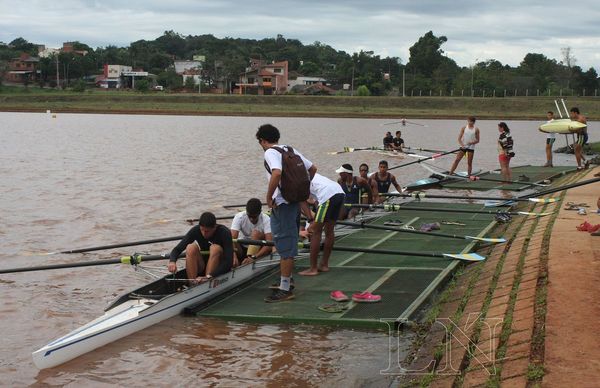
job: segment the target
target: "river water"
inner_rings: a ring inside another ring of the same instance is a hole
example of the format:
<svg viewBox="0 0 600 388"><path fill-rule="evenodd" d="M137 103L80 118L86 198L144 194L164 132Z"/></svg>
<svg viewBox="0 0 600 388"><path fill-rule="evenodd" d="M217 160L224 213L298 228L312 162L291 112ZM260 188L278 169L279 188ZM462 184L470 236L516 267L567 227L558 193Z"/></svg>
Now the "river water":
<svg viewBox="0 0 600 388"><path fill-rule="evenodd" d="M401 129L407 146L456 149L456 139L462 120L413 120L423 125L382 125L393 120L298 118L264 118L0 113L0 268L7 268L116 257L134 252L134 247L81 255L42 256L38 253L184 234L190 226L181 221L209 210L220 216L233 213L222 208L222 204L244 203L251 195L263 199L266 189L262 152L254 137L258 125L269 122L282 130L281 144L292 144L316 164L321 174L335 179L335 170L341 163L352 163L357 172L359 162L367 162L373 170L382 156L371 151L329 156L328 152L347 146L359 147L379 145L385 131ZM0 386L48 385L95 386L189 385L195 383L227 386L240 385L302 386L307 385L353 386L362 384L385 385L389 382L379 372L389 366L388 333L298 325L259 325L178 316L56 368L39 372L32 363L31 352L99 315L116 296L148 281L126 267L108 266L0 275ZM514 165L544 164L544 135L536 131L537 122L509 121L516 142ZM484 169L498 168L496 152L497 122L479 121L482 137L475 156L475 166ZM417 165L393 171L402 186L430 174ZM157 253L169 251L175 243L165 243L136 249ZM574 164L574 156L555 155L555 164ZM594 123L590 125L591 142L600 139ZM446 169L452 163L452 156L435 162ZM410 342L409 334L400 341L401 355ZM392 166L408 161L388 159ZM556 145L565 145L561 135Z"/></svg>

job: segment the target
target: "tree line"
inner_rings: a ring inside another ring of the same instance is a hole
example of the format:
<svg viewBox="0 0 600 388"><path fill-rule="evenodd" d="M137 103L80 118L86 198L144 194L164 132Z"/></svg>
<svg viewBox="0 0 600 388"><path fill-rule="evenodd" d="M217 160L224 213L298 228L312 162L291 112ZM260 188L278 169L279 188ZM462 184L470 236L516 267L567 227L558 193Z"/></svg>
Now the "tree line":
<svg viewBox="0 0 600 388"><path fill-rule="evenodd" d="M559 89L578 95L594 95L600 87L600 81L594 67L585 70L578 66L573 51L568 46L562 50L562 59L556 60L539 53L528 53L516 68L502 63L497 59L489 59L470 66L461 66L445 55L442 46L448 39L444 36L437 36L430 30L411 46L409 59L404 64L400 57L381 57L368 50L350 54L317 41L306 45L296 39L286 38L282 35L264 39L218 38L210 34L184 36L173 31L166 31L155 40L138 40L125 47L111 45L94 49L84 43L74 41L74 49L89 51L85 56L62 52L58 53L58 68L61 78L69 80L81 79L101 73L103 64L121 64L143 69L157 76L157 82L166 87L174 89L183 87L181 77L175 74L172 64L175 59L191 59L197 54L205 57L203 75L206 85L214 84L217 80L235 82L247 66L249 58L257 58L267 61L289 61L289 70L305 76L323 77L331 84L340 88L344 84L351 84L357 91L359 86L365 86L371 95L401 94L404 86L405 94L439 95L503 95L508 90L510 95L516 90L532 95L549 93L558 94ZM0 42L0 71L6 71L6 62L24 52L37 57L37 46L21 37L7 44ZM56 57L40 58L39 69L41 73L40 84L51 84L56 76Z"/></svg>

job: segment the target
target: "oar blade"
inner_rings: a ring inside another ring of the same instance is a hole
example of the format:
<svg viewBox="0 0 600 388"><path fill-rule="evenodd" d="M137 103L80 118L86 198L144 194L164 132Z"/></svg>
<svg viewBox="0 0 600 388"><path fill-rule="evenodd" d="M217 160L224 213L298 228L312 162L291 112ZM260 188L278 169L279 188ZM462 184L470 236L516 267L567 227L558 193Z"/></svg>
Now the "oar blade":
<svg viewBox="0 0 600 388"><path fill-rule="evenodd" d="M520 212L516 212L520 215L521 215L542 217L543 216L547 216L553 214L553 212L542 212L538 213L534 212L530 212L518 211Z"/></svg>
<svg viewBox="0 0 600 388"><path fill-rule="evenodd" d="M512 206L516 203L515 202L511 200L502 201L492 200L486 200L484 203L484 207L495 207Z"/></svg>
<svg viewBox="0 0 600 388"><path fill-rule="evenodd" d="M466 239L479 241L491 243L504 243L507 241L506 239L501 237L499 238L488 238L472 236L465 236Z"/></svg>
<svg viewBox="0 0 600 388"><path fill-rule="evenodd" d="M558 201L558 199L556 198L529 198L528 200L531 202L546 204L550 203L554 203Z"/></svg>
<svg viewBox="0 0 600 388"><path fill-rule="evenodd" d="M486 259L485 257L480 255L476 253L466 253L452 254L448 254L444 253L443 256L446 257L459 260L468 261L482 261Z"/></svg>

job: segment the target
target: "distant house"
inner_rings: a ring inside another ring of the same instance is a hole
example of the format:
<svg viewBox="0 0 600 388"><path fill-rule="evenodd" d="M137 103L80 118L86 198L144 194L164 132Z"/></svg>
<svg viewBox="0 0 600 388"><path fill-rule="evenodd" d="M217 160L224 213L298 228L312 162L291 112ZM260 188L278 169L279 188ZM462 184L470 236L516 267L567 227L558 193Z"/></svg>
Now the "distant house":
<svg viewBox="0 0 600 388"><path fill-rule="evenodd" d="M284 61L268 63L258 59L251 59L250 65L245 72L240 75L240 81L236 86L235 92L241 94L256 94L261 95L282 94L287 91L288 83L288 61Z"/></svg>
<svg viewBox="0 0 600 388"><path fill-rule="evenodd" d="M64 42L61 51L64 53L71 53L82 56L86 56L89 52L86 50L75 50L74 46L76 42Z"/></svg>
<svg viewBox="0 0 600 388"><path fill-rule="evenodd" d="M131 66L117 65L111 65L105 64L103 75L96 77L95 82L97 87L108 89L117 89L131 87L135 87L135 81L136 77L148 77L149 73L139 69L134 70Z"/></svg>
<svg viewBox="0 0 600 388"><path fill-rule="evenodd" d="M37 68L39 63L39 58L30 56L29 54L24 53L20 55L20 57L11 59L8 63L8 70L5 75L5 79L7 82L20 83L28 83L36 81L39 78L40 72Z"/></svg>
<svg viewBox="0 0 600 388"><path fill-rule="evenodd" d="M327 81L326 80L325 78L317 77L299 76L294 79L290 79L288 82L288 90L292 89L293 88L298 85L305 86L307 86L315 84L320 84L318 83L325 85Z"/></svg>

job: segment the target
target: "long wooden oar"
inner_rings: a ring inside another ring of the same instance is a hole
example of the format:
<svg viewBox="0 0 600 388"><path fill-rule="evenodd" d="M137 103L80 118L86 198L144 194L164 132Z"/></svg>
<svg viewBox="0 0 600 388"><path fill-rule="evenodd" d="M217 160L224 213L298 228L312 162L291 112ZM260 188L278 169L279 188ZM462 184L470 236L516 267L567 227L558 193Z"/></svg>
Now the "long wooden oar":
<svg viewBox="0 0 600 388"><path fill-rule="evenodd" d="M446 151L441 150L437 150L424 148L416 147L402 147L405 149L420 151L435 153L442 153Z"/></svg>
<svg viewBox="0 0 600 388"><path fill-rule="evenodd" d="M375 209L382 209L388 211L413 210L418 211L447 212L481 214L490 214L494 215L499 214L522 215L531 216L538 216L538 217L550 215L553 212L541 212L543 213L516 211L518 212L508 211L473 210L438 208L426 208L416 207L394 204L375 205L373 204L343 204L348 207Z"/></svg>
<svg viewBox="0 0 600 388"><path fill-rule="evenodd" d="M450 199L465 200L485 200L510 201L535 202L538 203L553 203L559 200L558 198L544 198L534 197L530 198L510 197L507 198L503 197L472 196L461 196L443 195L429 194L425 192L414 192L409 194L399 193L382 193L379 195L384 196L410 198L420 199L425 198Z"/></svg>
<svg viewBox="0 0 600 388"><path fill-rule="evenodd" d="M400 124L404 124L408 123L409 124L421 126L426 127L428 126L426 124L422 124L406 120L402 120L400 121L399 121L387 123L382 124L382 126L389 125Z"/></svg>
<svg viewBox="0 0 600 388"><path fill-rule="evenodd" d="M363 253L383 254L396 255L425 257L448 258L469 261L480 261L485 260L485 257L477 254L478 253L451 253L429 252L418 252L376 249L353 247L341 247L335 246L331 248L335 251L339 251ZM237 242L250 245L269 246L274 246L274 243L270 241L246 239L238 239ZM298 242L298 248L310 248L310 243Z"/></svg>
<svg viewBox="0 0 600 388"><path fill-rule="evenodd" d="M539 192L521 196L518 198L529 198L535 196L541 196L555 193L573 188L582 186L598 182L600 182L600 178L594 178L574 183L550 189L544 190Z"/></svg>
<svg viewBox="0 0 600 388"><path fill-rule="evenodd" d="M349 147L345 147L344 146L343 151L338 151L328 152L328 154L333 155L339 154L348 153L359 151L372 150L384 151L385 149L381 147L375 146L371 146L373 147L361 147L357 148Z"/></svg>
<svg viewBox="0 0 600 388"><path fill-rule="evenodd" d="M481 241L491 243L502 243L506 242L506 238L488 238L472 236L460 235L449 234L437 232L427 232L416 230L398 227L394 227L378 225L368 224L364 222L359 223L346 221L337 221L337 225L338 224L356 227L365 228L384 230L399 232L441 237L465 240L470 240Z"/></svg>
<svg viewBox="0 0 600 388"><path fill-rule="evenodd" d="M541 184L533 182L523 181L501 180L498 179L484 178L474 175L467 176L467 177L456 174L439 174L444 175L465 180L476 181L485 181L501 183L508 183L513 184L533 186L544 187L548 187L548 184Z"/></svg>
<svg viewBox="0 0 600 388"><path fill-rule="evenodd" d="M246 204L231 204L227 205L222 205L223 208L245 208L246 206ZM264 203L261 203L262 206L266 206L268 204Z"/></svg>
<svg viewBox="0 0 600 388"><path fill-rule="evenodd" d="M162 254L160 255L139 255L125 256L118 259L98 260L70 263L66 263L50 265L37 266L16 268L0 270L0 274L37 271L83 267L117 264L129 264L136 265L144 261L152 261L169 259L169 254ZM178 257L185 257L185 253Z"/></svg>
<svg viewBox="0 0 600 388"><path fill-rule="evenodd" d="M439 158L439 157L454 153L460 151L460 148L455 150L446 152L438 153L429 157L424 158L416 160L412 162L407 163L392 167L391 167L387 170L391 170L399 168L408 166L413 164L420 163L424 162L428 160L433 160Z"/></svg>

